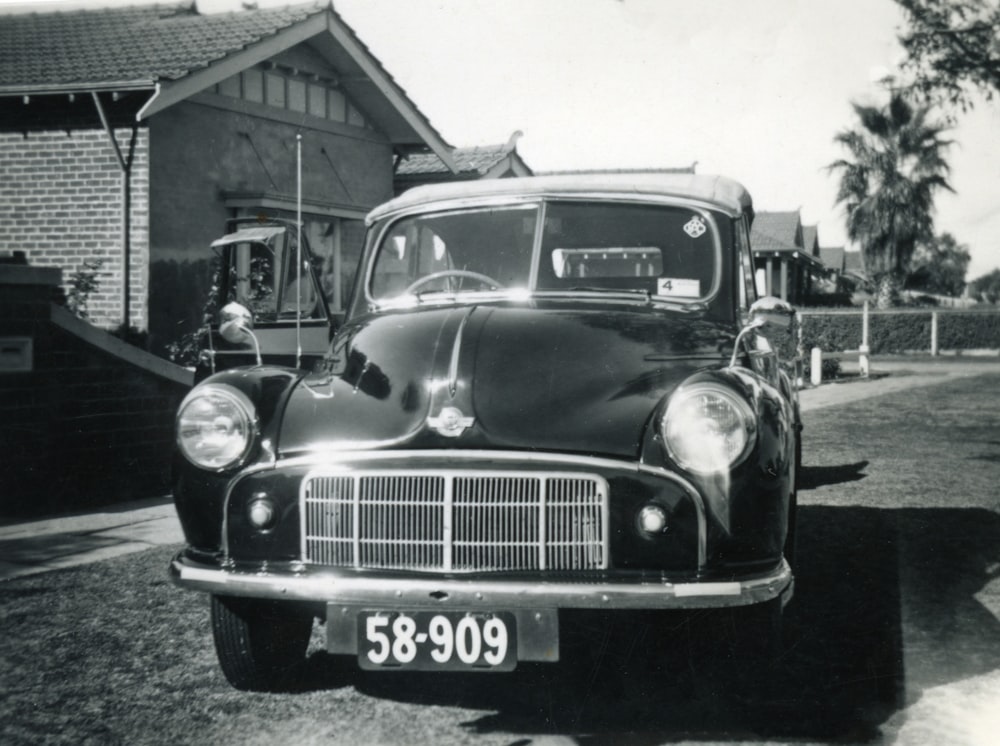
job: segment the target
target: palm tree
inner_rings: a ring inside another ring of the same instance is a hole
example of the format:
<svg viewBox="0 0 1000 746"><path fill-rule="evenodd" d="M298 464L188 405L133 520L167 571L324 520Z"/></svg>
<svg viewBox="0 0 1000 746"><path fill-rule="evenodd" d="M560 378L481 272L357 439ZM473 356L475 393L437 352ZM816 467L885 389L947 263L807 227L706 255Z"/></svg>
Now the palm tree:
<svg viewBox="0 0 1000 746"><path fill-rule="evenodd" d="M829 164L828 170L840 173L841 180L836 202L846 205L848 238L860 245L867 274L877 289L877 307L884 308L896 303L904 274L918 242L933 237L933 197L940 188L952 190L945 177L950 170L943 153L952 142L941 138L947 126L929 120L929 107L911 105L898 91L892 91L887 105L883 108L852 103L861 126L837 134L833 140L849 150L849 157Z"/></svg>

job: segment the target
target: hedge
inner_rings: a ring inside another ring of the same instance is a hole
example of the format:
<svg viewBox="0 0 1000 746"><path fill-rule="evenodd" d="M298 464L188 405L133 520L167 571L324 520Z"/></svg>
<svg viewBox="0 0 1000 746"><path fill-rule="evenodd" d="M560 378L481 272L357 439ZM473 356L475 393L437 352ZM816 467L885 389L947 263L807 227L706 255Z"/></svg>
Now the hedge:
<svg viewBox="0 0 1000 746"><path fill-rule="evenodd" d="M1000 349L1000 311L927 311L872 311L869 315L869 349L872 354L888 354L912 351L930 351L932 335L932 312L938 316L938 350L955 350ZM862 311L846 312L800 312L802 328L802 345L805 355L812 347L819 347L825 352L838 352L858 349L862 340Z"/></svg>

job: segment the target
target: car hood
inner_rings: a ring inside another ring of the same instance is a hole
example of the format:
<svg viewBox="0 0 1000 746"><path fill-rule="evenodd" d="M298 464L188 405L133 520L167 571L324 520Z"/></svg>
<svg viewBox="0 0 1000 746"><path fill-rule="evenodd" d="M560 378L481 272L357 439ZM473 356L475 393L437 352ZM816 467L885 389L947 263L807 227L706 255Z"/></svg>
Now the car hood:
<svg viewBox="0 0 1000 746"><path fill-rule="evenodd" d="M360 449L394 447L512 448L636 458L651 413L665 394L698 369L717 366L729 355L735 334L732 326L705 320L695 313L647 305L530 303L418 309L363 318L344 327L335 338L323 370L307 376L292 393L285 412L278 445L283 456L323 449ZM442 434L434 428L440 415L446 411L460 418L459 432Z"/></svg>

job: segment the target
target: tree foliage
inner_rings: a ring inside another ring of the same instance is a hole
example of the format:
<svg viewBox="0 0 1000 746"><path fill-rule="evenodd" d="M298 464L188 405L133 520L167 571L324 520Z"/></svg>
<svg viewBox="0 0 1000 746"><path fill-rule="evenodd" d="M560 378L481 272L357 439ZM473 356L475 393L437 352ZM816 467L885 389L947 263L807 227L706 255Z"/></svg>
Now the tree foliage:
<svg viewBox="0 0 1000 746"><path fill-rule="evenodd" d="M930 120L930 107L912 105L899 91L892 91L885 107L852 103L859 122L856 127L837 134L834 140L848 151L848 157L836 160L828 166L829 171L840 174L840 184L836 201L846 206L848 238L860 245L867 274L879 287L879 306L891 305L918 243L933 238L933 199L939 189L951 189L946 178L950 169L944 155L951 142L941 137L947 127Z"/></svg>
<svg viewBox="0 0 1000 746"><path fill-rule="evenodd" d="M961 244L948 232L927 241L921 242L916 248L905 283L906 288L935 294L959 297L965 289L965 277L971 257L967 246Z"/></svg>
<svg viewBox="0 0 1000 746"><path fill-rule="evenodd" d="M906 26L898 38L906 53L903 68L913 75L912 88L928 99L960 105L964 109L971 105L971 91L978 90L989 100L1000 91L1000 0L895 0L903 10Z"/></svg>
<svg viewBox="0 0 1000 746"><path fill-rule="evenodd" d="M974 280L970 284L970 292L972 296L990 303L996 303L1000 302L1000 269L994 269L993 271Z"/></svg>

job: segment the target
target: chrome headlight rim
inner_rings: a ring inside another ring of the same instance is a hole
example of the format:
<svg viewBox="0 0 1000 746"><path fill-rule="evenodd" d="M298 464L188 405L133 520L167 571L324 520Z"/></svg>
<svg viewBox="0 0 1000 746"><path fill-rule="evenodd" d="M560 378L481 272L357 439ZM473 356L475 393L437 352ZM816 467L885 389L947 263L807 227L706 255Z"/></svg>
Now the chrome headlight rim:
<svg viewBox="0 0 1000 746"><path fill-rule="evenodd" d="M226 472L242 466L247 462L255 444L259 439L259 423L256 408L246 394L231 385L219 383L206 383L197 387L186 396L179 407L175 422L175 445L189 463L201 470L216 473ZM183 438L183 426L184 416L189 407L196 402L215 398L235 408L245 434L242 447L230 457L218 462L198 459L187 446Z"/></svg>
<svg viewBox="0 0 1000 746"><path fill-rule="evenodd" d="M701 476L710 476L730 471L746 460L756 444L757 426L756 418L753 408L744 395L723 383L713 381L682 384L671 396L659 421L659 430L668 458L686 471ZM671 425L679 420L677 413L680 408L690 402L695 397L707 394L718 397L735 410L741 420L743 443L738 452L728 460L724 467L720 464L705 466L684 456L680 451L670 434Z"/></svg>

